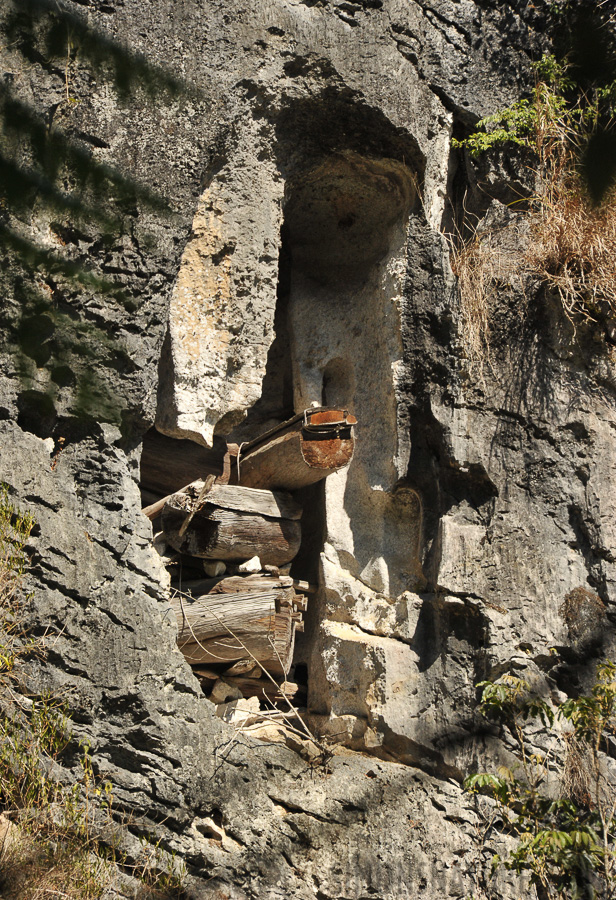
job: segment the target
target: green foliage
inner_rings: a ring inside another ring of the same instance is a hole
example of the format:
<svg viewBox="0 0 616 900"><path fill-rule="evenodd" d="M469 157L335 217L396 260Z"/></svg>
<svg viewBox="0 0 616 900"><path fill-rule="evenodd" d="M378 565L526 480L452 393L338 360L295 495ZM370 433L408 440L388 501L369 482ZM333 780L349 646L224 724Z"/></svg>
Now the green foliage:
<svg viewBox="0 0 616 900"><path fill-rule="evenodd" d="M551 53L533 65L537 81L529 99L521 98L510 106L480 120L476 131L463 140L453 139L452 146L467 149L474 158L487 151L509 144L522 146L538 154L541 166L545 164L546 140L563 144L561 153L571 153L578 158L579 168L593 202L598 203L603 199L616 179L616 164L614 159L616 144L616 69L607 67L602 79L584 85L572 76L572 66L560 61Z"/></svg>
<svg viewBox="0 0 616 900"><path fill-rule="evenodd" d="M510 106L480 120L477 124L478 130L465 139L451 141L454 147L468 149L472 156L477 157L483 153L496 147L511 143L531 149L535 149L538 137L547 127L552 128L572 114L563 95L571 86L571 80L567 77L565 67L559 63L553 55L546 55L534 66L537 82L530 99L521 98Z"/></svg>
<svg viewBox="0 0 616 900"><path fill-rule="evenodd" d="M601 748L601 743L606 741L607 737L614 732L616 724L616 664L605 661L597 667L597 679L590 696L581 697L575 700L569 700L562 704L559 710L561 715L570 722L576 734L591 746L593 752L598 752Z"/></svg>
<svg viewBox="0 0 616 900"><path fill-rule="evenodd" d="M477 124L478 130L463 140L453 139L451 144L455 147L468 149L473 157L477 157L483 153L497 146L508 143L513 143L523 146L529 146L531 136L534 130L537 115L535 107L526 99L521 99L509 107L482 119Z"/></svg>
<svg viewBox="0 0 616 900"><path fill-rule="evenodd" d="M479 773L466 778L465 787L469 792L488 794L498 803L505 830L517 839L517 846L507 858L495 857L494 865L529 874L541 897L550 898L613 897L615 888L616 856L616 786L609 779L599 750L616 725L616 665L606 662L598 666L596 682L590 695L568 700L555 709L543 699L532 694L527 683L521 679L507 675L497 682L482 682L481 714L509 730L517 743L519 764L513 769L501 767L497 774ZM590 789L582 794L571 787L571 776L567 769L565 747L583 748L575 764L585 766L583 775ZM524 728L529 725L533 727L533 742L554 748L539 753L532 748ZM571 726L564 734L556 730L557 725ZM553 790L556 777L561 790Z"/></svg>
<svg viewBox="0 0 616 900"><path fill-rule="evenodd" d="M21 583L27 562L26 544L35 522L29 513L21 513L10 500L7 487L0 483L0 680L12 672L19 655L28 650L28 643L23 641L19 621L19 606L21 591Z"/></svg>
<svg viewBox="0 0 616 900"><path fill-rule="evenodd" d="M0 563L5 571L9 572L13 578L17 579L23 575L28 561L26 550L26 544L35 523L34 518L28 513L22 513L10 499L7 485L0 483Z"/></svg>
<svg viewBox="0 0 616 900"><path fill-rule="evenodd" d="M615 342L616 298L613 261L616 254L616 38L613 21L604 17L595 22L598 7L581 0L580 4L561 4L559 14L566 23L583 8L590 34L604 41L605 68L596 69L590 50L571 47L571 62L562 62L553 55L544 56L535 66L537 80L531 95L480 121L478 131L453 144L468 151L473 156L506 145L525 147L533 182L533 194L524 198L526 228L519 228L519 217L514 218L499 232L477 232L470 227L470 237L462 242L453 241L452 267L458 278L460 302L467 356L480 367L490 350L490 306L497 285L510 284L519 279L530 279L545 289L545 295L558 299L575 340L579 324L585 325L581 335L590 336L589 325L604 336L605 344L584 342L599 351ZM511 252L507 247L515 241L521 252ZM459 229L463 235L468 225L464 221Z"/></svg>
<svg viewBox="0 0 616 900"><path fill-rule="evenodd" d="M65 749L68 742L67 721L64 711L47 697L27 705L9 705L9 713L0 716L0 806L5 810L45 810L61 796L60 788L47 774L48 765Z"/></svg>

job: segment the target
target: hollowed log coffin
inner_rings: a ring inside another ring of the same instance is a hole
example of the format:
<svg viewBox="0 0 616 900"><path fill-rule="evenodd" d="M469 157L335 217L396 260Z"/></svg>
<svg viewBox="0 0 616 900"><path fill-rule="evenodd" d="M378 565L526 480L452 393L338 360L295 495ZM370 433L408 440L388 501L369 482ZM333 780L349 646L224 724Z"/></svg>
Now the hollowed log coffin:
<svg viewBox="0 0 616 900"><path fill-rule="evenodd" d="M161 525L167 541L174 549L194 557L239 562L258 556L263 565L284 565L294 558L299 548L301 537L301 507L287 494L236 486L216 484L210 487L202 481L195 481L184 490L169 497L162 510Z"/></svg>
<svg viewBox="0 0 616 900"><path fill-rule="evenodd" d="M193 600L178 594L171 600L178 624L177 645L190 665L219 665L250 657L274 675L287 675L292 661L296 626L302 614L294 612L292 604L281 606L279 590L209 594Z"/></svg>
<svg viewBox="0 0 616 900"><path fill-rule="evenodd" d="M349 464L354 453L354 430L357 420L344 409L325 407L317 407L308 409L282 424L240 447L235 461L231 468L231 480L236 483L253 488L296 490L318 481Z"/></svg>

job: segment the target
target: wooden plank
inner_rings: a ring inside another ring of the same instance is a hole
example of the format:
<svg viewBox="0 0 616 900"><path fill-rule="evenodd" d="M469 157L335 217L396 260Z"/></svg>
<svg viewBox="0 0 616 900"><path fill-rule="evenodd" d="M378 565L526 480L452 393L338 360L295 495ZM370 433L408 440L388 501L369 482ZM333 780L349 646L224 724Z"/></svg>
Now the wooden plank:
<svg viewBox="0 0 616 900"><path fill-rule="evenodd" d="M239 584L240 581L248 581L248 579L233 578L237 586L234 590L232 586L227 585L224 590L220 590L221 584L220 582L206 597L213 597L222 594L228 594L234 597L241 596L245 591L264 592L275 592L278 605L293 605L297 598L297 596L292 585L279 584L274 581L268 585L262 585L251 583L244 585Z"/></svg>
<svg viewBox="0 0 616 900"><path fill-rule="evenodd" d="M276 492L242 486L221 484L213 484L207 493L207 502L224 509L258 514L262 516L295 520L300 520L302 513L302 508L291 496L282 491ZM181 490L192 499L197 498L204 487L204 480L198 479Z"/></svg>
<svg viewBox="0 0 616 900"><path fill-rule="evenodd" d="M179 534L190 510L190 498L184 494L176 494L169 498L162 511L161 526L169 545L178 551L195 557L239 562L258 556L262 564L283 565L293 559L298 551L301 539L301 527L298 520L276 519L254 514L218 508L207 502L195 512L189 526L184 534Z"/></svg>
<svg viewBox="0 0 616 900"><path fill-rule="evenodd" d="M302 513L302 507L291 497L282 491L274 492L268 490L229 485L214 485L207 501L226 509L255 513L264 516L294 520L300 520Z"/></svg>
<svg viewBox="0 0 616 900"><path fill-rule="evenodd" d="M316 593L318 586L303 580L293 579L293 584L296 590L301 592L311 594Z"/></svg>
<svg viewBox="0 0 616 900"><path fill-rule="evenodd" d="M177 581L171 581L171 587L189 593L195 598L210 593L233 593L248 590L270 590L278 588L285 591L292 586L295 592L294 602L299 609L306 611L308 600L303 594L312 594L316 592L317 586L302 580L294 579L290 576L274 576L259 574L244 576L220 576L216 578L190 579L184 579L181 583Z"/></svg>
<svg viewBox="0 0 616 900"><path fill-rule="evenodd" d="M296 593L293 599L292 604L293 610L295 611L306 612L308 605L308 598L300 594Z"/></svg>
<svg viewBox="0 0 616 900"><path fill-rule="evenodd" d="M166 501L169 497L165 497L160 499L146 507L142 508L142 513L151 520L154 520L157 516L161 514L163 508Z"/></svg>
<svg viewBox="0 0 616 900"><path fill-rule="evenodd" d="M244 576L233 576L223 577L216 585L212 587L212 593L233 593L238 591L253 590L270 590L275 588L283 590L293 588L293 579L289 576L274 576L258 574Z"/></svg>

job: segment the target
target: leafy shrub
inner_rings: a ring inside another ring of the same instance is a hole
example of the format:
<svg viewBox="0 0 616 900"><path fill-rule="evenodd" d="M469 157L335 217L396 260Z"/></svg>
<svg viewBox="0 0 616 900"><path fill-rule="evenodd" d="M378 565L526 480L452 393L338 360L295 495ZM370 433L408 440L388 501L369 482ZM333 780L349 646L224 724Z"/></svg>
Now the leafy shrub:
<svg viewBox="0 0 616 900"><path fill-rule="evenodd" d="M569 113L562 91L571 87L571 82L566 76L565 69L552 55L548 55L533 66L538 79L530 99L521 98L505 109L481 119L477 124L478 130L465 139L461 140L453 139L451 146L468 149L472 156L477 157L487 151L504 144L511 143L533 149L549 135L556 136L558 132L558 124L564 121Z"/></svg>
<svg viewBox="0 0 616 900"><path fill-rule="evenodd" d="M598 665L596 681L590 695L568 700L555 708L529 691L529 685L521 679L506 675L498 682L482 682L481 714L509 729L517 745L518 767L500 767L498 774L478 773L466 779L465 786L468 791L488 794L497 802L505 831L517 839L517 846L506 859L496 855L494 863L515 871L528 873L542 900L589 897L613 898L616 888L616 784L609 774L604 754L616 726L616 664L608 662ZM532 725L533 743L550 748L541 752L531 745L526 733L527 725ZM550 789L550 776L557 778L559 790Z"/></svg>

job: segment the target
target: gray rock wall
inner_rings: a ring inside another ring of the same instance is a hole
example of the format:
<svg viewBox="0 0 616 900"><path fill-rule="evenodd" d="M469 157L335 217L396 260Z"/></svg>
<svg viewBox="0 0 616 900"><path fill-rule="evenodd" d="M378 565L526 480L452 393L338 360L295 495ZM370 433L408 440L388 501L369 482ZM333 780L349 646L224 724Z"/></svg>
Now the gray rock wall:
<svg viewBox="0 0 616 900"><path fill-rule="evenodd" d="M481 817L459 785L466 771L505 752L493 735L478 734L475 683L506 671L522 672L553 695L587 676L579 663L611 651L614 592L614 383L611 363L575 340L550 300L539 296L525 314L520 293L504 285L494 310L492 356L479 372L468 367L448 247L439 230L458 213L461 194L482 211L475 171L450 150L450 136L517 97L541 48L541 11L516 2L442 2L261 0L254 10L236 2L99 3L63 5L98 35L128 48L180 80L180 89L148 91L146 80L122 96L107 60L95 74L85 52L65 67L22 22L5 51L4 72L9 95L90 159L137 181L129 201L109 187L105 201L121 221L112 228L95 216L96 197L86 227L65 207L51 214L41 201L2 213L9 231L121 285L120 295L29 263L25 280L17 251L7 250L2 282L0 473L20 505L33 511L30 627L48 635L48 654L32 666L30 690L66 692L77 734L90 740L95 771L113 780L116 804L186 861L194 897L305 898L524 896L526 887L504 879L488 884L488 867L499 836L483 835ZM308 721L337 751L316 767L285 748L241 736L218 719L175 645L166 574L154 550L137 489L140 441L148 426L211 445L215 434L237 438L313 401L346 404L360 419L355 460L310 497L304 565L320 584L296 658L308 666ZM598 638L564 620L563 601L578 586L597 594L606 610ZM27 166L27 140L18 132L6 151ZM51 8L44 5L36 24L42 30ZM64 190L75 186L67 163ZM493 192L507 193L496 174Z"/></svg>

